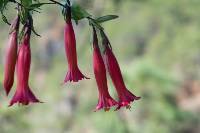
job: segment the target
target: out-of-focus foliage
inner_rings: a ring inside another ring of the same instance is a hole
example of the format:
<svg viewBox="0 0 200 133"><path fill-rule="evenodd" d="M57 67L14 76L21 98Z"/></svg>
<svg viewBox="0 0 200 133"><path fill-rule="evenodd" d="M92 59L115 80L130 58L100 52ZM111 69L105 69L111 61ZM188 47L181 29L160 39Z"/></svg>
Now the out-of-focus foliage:
<svg viewBox="0 0 200 133"><path fill-rule="evenodd" d="M41 14L34 14L35 28L42 36L41 38L32 36L32 57L31 79L30 83L34 92L44 103L26 107L7 107L9 100L12 96L12 93L7 99L2 87L0 91L0 133L64 133L69 132L78 133L82 132L87 133L158 133L200 133L200 31L200 4L200 0L166 0L168 1L155 0L83 0L76 1L94 14L101 16L104 14L116 14L120 16L118 20L106 23L104 25L113 47L114 52L118 59L128 88L137 95L143 97L132 105L131 111L123 109L118 112L111 111L106 113L102 111L96 113L92 112L96 105L98 96L93 73L92 67L91 29L88 29L88 23L85 21L80 22L75 28L77 39L77 46L80 68L92 79L80 81L80 83L61 85L67 70L67 65L63 48L63 32L64 22L59 10L50 6L46 6ZM0 74L0 81L2 81L3 71L3 60L7 36L9 27L0 20L0 53L1 57ZM110 80L109 85L110 91L113 97L117 98L114 88ZM9 15L9 20L13 19L14 13L11 9ZM16 88L13 87L13 94Z"/></svg>

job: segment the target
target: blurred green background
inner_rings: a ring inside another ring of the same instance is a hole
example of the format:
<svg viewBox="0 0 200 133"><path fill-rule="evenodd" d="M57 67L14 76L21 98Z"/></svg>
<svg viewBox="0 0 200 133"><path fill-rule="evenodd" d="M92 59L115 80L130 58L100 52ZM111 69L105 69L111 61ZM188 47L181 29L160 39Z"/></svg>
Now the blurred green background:
<svg viewBox="0 0 200 133"><path fill-rule="evenodd" d="M120 64L127 87L135 94L142 97L142 99L133 103L131 111L124 109L114 113L113 109L109 112L100 111L96 113L92 111L96 106L98 98L98 94L92 68L92 60L91 31L86 20L81 21L78 26L74 25L77 39L77 46L79 65L84 74L91 78L90 80L84 80L78 83L69 83L65 85L61 85L67 71L67 64L64 51L63 34L63 28L65 24L61 15L60 9L53 5L42 7L42 14L34 13L35 28L42 36L41 38L33 35L31 43L32 51L32 62L30 78L30 86L37 97L45 103L41 104L35 104L27 107L19 106L8 107L9 100L11 99L15 90L14 86L10 96L6 97L2 87L4 54L8 35L9 26L0 21L0 63L1 61L0 70L0 133L199 133L200 131L200 29L200 0L194 0L109 0L75 0L90 12L98 16L109 14L116 14L120 16L119 19L105 23L104 26L112 44L114 52ZM109 78L109 86L111 95L117 99L112 83ZM6 12L10 21L15 15L15 11L10 9Z"/></svg>

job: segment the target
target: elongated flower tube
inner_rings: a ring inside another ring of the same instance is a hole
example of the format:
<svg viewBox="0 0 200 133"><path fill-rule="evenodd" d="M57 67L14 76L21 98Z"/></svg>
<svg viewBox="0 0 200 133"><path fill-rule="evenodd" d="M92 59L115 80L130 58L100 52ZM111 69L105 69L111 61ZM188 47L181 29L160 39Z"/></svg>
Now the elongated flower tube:
<svg viewBox="0 0 200 133"><path fill-rule="evenodd" d="M99 98L98 103L96 107L95 111L102 109L105 109L103 110L108 111L111 107L116 105L117 103L110 95L108 89L107 82L106 71L102 56L101 55L100 50L98 45L98 41L95 29L93 28L94 33L93 34L93 65L95 77L98 88L99 94Z"/></svg>
<svg viewBox="0 0 200 133"><path fill-rule="evenodd" d="M68 15L69 13L68 18L66 21L66 25L64 29L64 34L65 46L65 50L68 63L68 71L64 81L66 84L68 81L79 82L77 81L81 80L85 78L88 79L87 77L83 75L79 69L77 62L77 57L76 46L76 42L75 35L73 27L71 20L71 10L69 6L68 9L69 7Z"/></svg>
<svg viewBox="0 0 200 133"><path fill-rule="evenodd" d="M30 41L30 31L31 33L29 26L28 28L28 32L26 33L25 34L22 42L19 49L17 63L17 88L15 93L10 103L10 107L11 106L16 103L22 104L23 105L27 105L30 103L35 103L40 101L35 97L30 88L29 85L28 80L29 82L29 75L31 62L31 58Z"/></svg>
<svg viewBox="0 0 200 133"><path fill-rule="evenodd" d="M17 57L17 41L19 26L20 17L18 15L15 20L13 22L11 26L11 33L10 33L8 42L6 51L4 71L4 79L3 84L6 94L8 95L12 87L14 82L14 78L15 68Z"/></svg>
<svg viewBox="0 0 200 133"><path fill-rule="evenodd" d="M109 44L109 42L106 36L104 36L103 41L104 39L103 43L105 47L104 56L105 62L109 73L113 83L116 89L119 99L119 104L116 110L121 109L119 108L124 106L128 108L132 107L129 104L135 100L139 100L140 98L131 93L126 87L121 73L120 67L115 56L112 51L108 44Z"/></svg>

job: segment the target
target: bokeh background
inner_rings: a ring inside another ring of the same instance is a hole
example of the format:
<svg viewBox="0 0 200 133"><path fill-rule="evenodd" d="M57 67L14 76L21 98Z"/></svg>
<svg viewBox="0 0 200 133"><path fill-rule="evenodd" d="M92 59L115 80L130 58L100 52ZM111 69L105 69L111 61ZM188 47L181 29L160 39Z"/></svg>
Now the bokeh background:
<svg viewBox="0 0 200 133"><path fill-rule="evenodd" d="M32 51L32 62L30 78L30 84L35 95L45 103L39 104L35 104L27 107L19 106L8 107L9 100L11 99L15 90L14 86L10 96L6 97L2 87L4 54L9 31L9 26L0 21L0 107L0 133L199 133L200 131L200 12L200 0L93 0L75 0L90 12L98 16L109 14L119 14L119 19L105 23L104 26L112 44L114 52L120 64L127 87L135 94L142 97L142 99L133 103L131 111L124 109L114 113L113 109L109 112L100 111L95 113L93 110L97 104L98 94L92 68L92 60L91 31L86 20L81 21L75 28L77 40L77 46L79 65L84 74L91 78L90 80L84 80L78 83L71 83L61 86L67 70L67 64L64 51L63 34L63 28L65 24L61 15L60 9L53 5L42 7L42 14L34 13L35 28L42 36L41 38L33 35L31 43ZM7 14L10 21L17 13L12 9L8 8ZM117 98L112 83L109 78L109 86L112 97Z"/></svg>

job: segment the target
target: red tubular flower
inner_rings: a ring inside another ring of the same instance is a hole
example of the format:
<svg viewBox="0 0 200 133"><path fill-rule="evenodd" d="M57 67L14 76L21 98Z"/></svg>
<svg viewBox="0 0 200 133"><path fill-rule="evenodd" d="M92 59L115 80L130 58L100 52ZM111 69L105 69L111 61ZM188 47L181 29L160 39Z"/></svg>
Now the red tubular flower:
<svg viewBox="0 0 200 133"><path fill-rule="evenodd" d="M31 62L31 58L30 41L30 32L28 33L26 33L24 37L21 45L20 46L18 54L17 67L17 89L10 103L10 107L11 106L16 103L18 103L24 105L29 105L27 104L32 103L39 102L39 100L35 97L30 88L28 83L29 77L30 68ZM29 27L28 29L30 30Z"/></svg>
<svg viewBox="0 0 200 133"><path fill-rule="evenodd" d="M110 95L108 91L107 80L106 75L106 71L102 56L101 55L100 50L98 46L98 42L96 33L95 29L93 29L94 33L93 48L94 46L93 55L93 64L94 72L99 93L99 98L98 103L95 110L96 111L104 108L105 111L107 111L113 106L117 104L117 103Z"/></svg>
<svg viewBox="0 0 200 133"><path fill-rule="evenodd" d="M80 80L84 79L84 78L88 79L87 77L83 75L79 69L78 65L77 64L77 59L76 46L76 42L75 35L72 23L70 18L66 21L66 25L64 31L65 47L66 55L68 63L68 69L69 69L66 76L64 81L65 83L69 81L78 82Z"/></svg>
<svg viewBox="0 0 200 133"><path fill-rule="evenodd" d="M138 97L131 93L126 87L124 83L124 82L121 72L120 67L115 56L114 55L112 51L109 47L108 45L104 46L106 47L105 49L104 56L107 67L108 70L113 83L116 89L119 99L119 104L116 110L120 109L120 107L127 106L125 107L130 108L130 103L134 101L134 100L138 100L141 98L139 97Z"/></svg>
<svg viewBox="0 0 200 133"><path fill-rule="evenodd" d="M17 16L17 17L14 21L11 27L11 32L9 38L8 44L7 45L6 56L4 70L4 80L3 85L7 95L8 95L12 87L14 82L14 78L15 68L17 57L17 40L19 25L19 16Z"/></svg>

